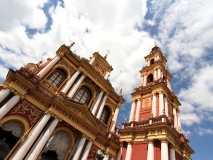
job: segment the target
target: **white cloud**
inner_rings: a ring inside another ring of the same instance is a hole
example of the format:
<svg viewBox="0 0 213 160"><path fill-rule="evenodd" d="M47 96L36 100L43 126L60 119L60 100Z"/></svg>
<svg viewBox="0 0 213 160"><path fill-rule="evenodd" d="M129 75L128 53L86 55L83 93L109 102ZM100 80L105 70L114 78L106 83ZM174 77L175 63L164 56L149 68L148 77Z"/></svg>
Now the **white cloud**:
<svg viewBox="0 0 213 160"><path fill-rule="evenodd" d="M213 135L213 129L208 128L204 128L198 127L200 128L195 129L195 131L198 135L202 136L207 135Z"/></svg>

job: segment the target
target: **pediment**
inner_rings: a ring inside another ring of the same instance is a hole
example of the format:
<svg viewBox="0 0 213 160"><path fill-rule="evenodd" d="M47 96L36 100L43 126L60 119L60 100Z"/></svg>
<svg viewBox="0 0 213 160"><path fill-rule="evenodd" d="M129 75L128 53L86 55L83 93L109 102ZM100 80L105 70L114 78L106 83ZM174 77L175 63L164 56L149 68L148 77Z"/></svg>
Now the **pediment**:
<svg viewBox="0 0 213 160"><path fill-rule="evenodd" d="M63 104L70 110L74 113L75 113L75 115L85 122L86 122L92 126L99 129L99 125L97 124L96 119L89 110L87 105L85 104L81 104L73 101L69 99L65 100L63 100Z"/></svg>

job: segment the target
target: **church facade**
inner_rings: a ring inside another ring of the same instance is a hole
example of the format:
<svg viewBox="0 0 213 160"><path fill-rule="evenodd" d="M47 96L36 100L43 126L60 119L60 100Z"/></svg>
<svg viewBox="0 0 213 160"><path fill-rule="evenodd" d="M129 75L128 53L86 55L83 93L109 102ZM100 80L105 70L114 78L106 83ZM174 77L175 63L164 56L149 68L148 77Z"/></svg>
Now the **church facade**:
<svg viewBox="0 0 213 160"><path fill-rule="evenodd" d="M36 64L30 63L16 71L10 69L6 78L0 86L0 160L87 160L174 160L191 160L191 155L195 152L189 147L189 142L181 131L181 125L179 117L179 109L180 103L171 88L170 84L171 76L165 66L167 61L157 46L153 48L149 55L145 56L146 65L141 71L141 83L140 87L136 88L132 94L132 103L129 121L122 124L122 128L117 128L116 123L120 107L124 102L122 95L122 90L117 94L108 79L109 74L113 69L107 61L106 56L102 57L99 53L95 52L90 59L81 58L70 50L74 43L69 46L62 45L56 52L56 57L49 59L44 63L40 62Z"/></svg>

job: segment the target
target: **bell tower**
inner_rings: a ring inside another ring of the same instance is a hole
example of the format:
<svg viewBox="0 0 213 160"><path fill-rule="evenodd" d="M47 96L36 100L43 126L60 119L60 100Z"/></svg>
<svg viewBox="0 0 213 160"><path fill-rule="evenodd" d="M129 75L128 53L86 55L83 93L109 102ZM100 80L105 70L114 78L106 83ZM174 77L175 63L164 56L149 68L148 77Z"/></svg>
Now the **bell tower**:
<svg viewBox="0 0 213 160"><path fill-rule="evenodd" d="M120 151L122 155L117 159L126 160L191 160L191 156L194 152L189 145L189 140L185 137L181 131L181 125L179 116L180 110L179 111L180 103L176 95L172 90L170 82L172 77L168 70L166 68L166 64L167 60L163 55L159 47L155 45L147 56L145 56L146 65L140 70L141 79L139 87L134 89L134 91L132 94L132 103L131 110L129 118L129 122L124 122L120 131L120 141L122 144Z"/></svg>

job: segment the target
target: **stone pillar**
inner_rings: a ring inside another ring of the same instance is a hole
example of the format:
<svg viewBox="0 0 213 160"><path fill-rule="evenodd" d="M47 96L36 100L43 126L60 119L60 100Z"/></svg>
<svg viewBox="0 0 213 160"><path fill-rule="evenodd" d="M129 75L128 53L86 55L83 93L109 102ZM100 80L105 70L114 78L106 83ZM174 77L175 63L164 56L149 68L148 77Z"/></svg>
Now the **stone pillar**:
<svg viewBox="0 0 213 160"><path fill-rule="evenodd" d="M11 90L7 88L2 90L1 89L0 96L0 104L11 92L9 91Z"/></svg>
<svg viewBox="0 0 213 160"><path fill-rule="evenodd" d="M81 77L73 87L68 94L68 97L72 98L80 86L80 85L84 79L85 77L85 75L82 75Z"/></svg>
<svg viewBox="0 0 213 160"><path fill-rule="evenodd" d="M86 139L86 137L82 137L79 143L73 158L73 160L79 160L79 158L83 149Z"/></svg>
<svg viewBox="0 0 213 160"><path fill-rule="evenodd" d="M156 94L154 92L152 95L152 114L154 118L156 115Z"/></svg>
<svg viewBox="0 0 213 160"><path fill-rule="evenodd" d="M96 113L101 100L104 93L105 92L101 91L97 98L97 99L92 109L92 114L95 115L95 113Z"/></svg>
<svg viewBox="0 0 213 160"><path fill-rule="evenodd" d="M177 119L178 131L181 132L181 124L179 114L179 112L177 112Z"/></svg>
<svg viewBox="0 0 213 160"><path fill-rule="evenodd" d="M52 67L60 60L61 56L62 55L57 55L54 59L50 60L52 61L46 65L37 75L38 77L43 78L47 72L49 72Z"/></svg>
<svg viewBox="0 0 213 160"><path fill-rule="evenodd" d="M56 127L59 121L58 119L54 119L50 126L48 128L42 136L42 137L39 141L34 149L28 158L28 160L30 160L37 159L37 158L44 147L46 143L50 137L52 133Z"/></svg>
<svg viewBox="0 0 213 160"><path fill-rule="evenodd" d="M175 151L172 145L169 149L170 155L169 153L170 157L169 160L176 160L175 155Z"/></svg>
<svg viewBox="0 0 213 160"><path fill-rule="evenodd" d="M109 156L110 155L106 154L103 160L109 160Z"/></svg>
<svg viewBox="0 0 213 160"><path fill-rule="evenodd" d="M178 128L177 122L177 118L176 109L174 106L173 110L174 120L174 128L178 129L176 128Z"/></svg>
<svg viewBox="0 0 213 160"><path fill-rule="evenodd" d="M90 150L92 146L92 142L90 140L87 144L86 148L85 149L82 157L81 160L87 160Z"/></svg>
<svg viewBox="0 0 213 160"><path fill-rule="evenodd" d="M76 71L75 73L68 81L61 91L62 92L66 94L67 92L70 88L80 73L80 71Z"/></svg>
<svg viewBox="0 0 213 160"><path fill-rule="evenodd" d="M167 86L170 90L171 91L172 91L171 84L169 80L167 78Z"/></svg>
<svg viewBox="0 0 213 160"><path fill-rule="evenodd" d="M110 72L106 72L105 77L104 75L104 79L108 79Z"/></svg>
<svg viewBox="0 0 213 160"><path fill-rule="evenodd" d="M141 103L141 99L139 98L137 103L136 114L135 121L138 122L139 121L140 111Z"/></svg>
<svg viewBox="0 0 213 160"><path fill-rule="evenodd" d="M147 61L147 66L150 66L150 60Z"/></svg>
<svg viewBox="0 0 213 160"><path fill-rule="evenodd" d="M155 68L154 73L154 81L157 80L157 72Z"/></svg>
<svg viewBox="0 0 213 160"><path fill-rule="evenodd" d="M132 143L130 142L128 142L126 154L125 160L131 160L132 150Z"/></svg>
<svg viewBox="0 0 213 160"><path fill-rule="evenodd" d="M20 96L19 95L15 95L8 101L6 101L8 102L4 104L0 109L0 120L13 108L20 99Z"/></svg>
<svg viewBox="0 0 213 160"><path fill-rule="evenodd" d="M168 110L168 101L166 96L164 97L165 107L165 114L168 118L169 113Z"/></svg>
<svg viewBox="0 0 213 160"><path fill-rule="evenodd" d="M162 92L160 93L159 94L159 115L163 115L164 105L164 96Z"/></svg>
<svg viewBox="0 0 213 160"><path fill-rule="evenodd" d="M154 145L153 141L149 141L148 146L147 160L154 160ZM162 158L161 160L163 160Z"/></svg>
<svg viewBox="0 0 213 160"><path fill-rule="evenodd" d="M107 99L107 93L104 97L99 109L96 117L98 119L100 119L101 116L105 105L105 103Z"/></svg>
<svg viewBox="0 0 213 160"><path fill-rule="evenodd" d="M133 99L132 104L130 115L129 122L134 121L134 115L136 103L135 99L134 101Z"/></svg>
<svg viewBox="0 0 213 160"><path fill-rule="evenodd" d="M95 57L92 57L89 63L90 64L92 65L95 61Z"/></svg>
<svg viewBox="0 0 213 160"><path fill-rule="evenodd" d="M161 71L159 67L158 72L158 79L162 78L161 77Z"/></svg>
<svg viewBox="0 0 213 160"><path fill-rule="evenodd" d="M113 132L114 132L115 128L118 115L119 109L118 107L117 107L113 116L112 121L110 128L110 131Z"/></svg>
<svg viewBox="0 0 213 160"><path fill-rule="evenodd" d="M166 140L162 140L161 143L161 160L169 160L168 147L168 142Z"/></svg>
<svg viewBox="0 0 213 160"><path fill-rule="evenodd" d="M146 86L147 80L147 76L145 74L144 77L143 86Z"/></svg>
<svg viewBox="0 0 213 160"><path fill-rule="evenodd" d="M116 160L121 160L121 157L122 149L121 147L118 151L117 155Z"/></svg>
<svg viewBox="0 0 213 160"><path fill-rule="evenodd" d="M15 154L12 158L11 160L19 160L23 159L23 158L31 147L38 136L41 132L44 127L47 123L51 116L49 113L47 114L45 114L33 129L29 134L28 136L23 143L20 148Z"/></svg>
<svg viewBox="0 0 213 160"><path fill-rule="evenodd" d="M141 77L140 86L143 86L144 76L142 75Z"/></svg>

